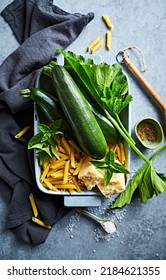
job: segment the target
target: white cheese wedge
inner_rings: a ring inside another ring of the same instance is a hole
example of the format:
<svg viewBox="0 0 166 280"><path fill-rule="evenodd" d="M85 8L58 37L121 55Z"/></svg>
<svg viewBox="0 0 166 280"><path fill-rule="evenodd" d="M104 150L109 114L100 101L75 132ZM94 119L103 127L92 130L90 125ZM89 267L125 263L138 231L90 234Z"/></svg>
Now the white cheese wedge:
<svg viewBox="0 0 166 280"><path fill-rule="evenodd" d="M78 178L83 181L88 190L93 190L91 189L97 186L101 193L106 197L108 197L113 194L118 193L124 190L125 188L125 175L122 173L114 173L108 185L106 186L104 186L104 177L102 171L99 170L94 167L94 165L89 162L90 160L91 162L92 158L88 156L85 160L82 166L78 175Z"/></svg>

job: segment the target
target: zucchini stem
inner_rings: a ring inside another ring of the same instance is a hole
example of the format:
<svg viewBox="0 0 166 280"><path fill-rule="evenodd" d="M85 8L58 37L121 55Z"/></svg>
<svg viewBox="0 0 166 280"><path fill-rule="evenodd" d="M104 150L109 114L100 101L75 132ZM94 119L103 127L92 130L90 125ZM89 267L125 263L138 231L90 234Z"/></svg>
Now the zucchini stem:
<svg viewBox="0 0 166 280"><path fill-rule="evenodd" d="M148 164L150 164L150 162L147 158L135 145L128 135L128 133L126 134L127 133L123 131L120 125L117 120L116 120L110 115L106 109L104 110L107 116L107 117L113 124L117 129L121 135L131 147L139 156L141 158Z"/></svg>

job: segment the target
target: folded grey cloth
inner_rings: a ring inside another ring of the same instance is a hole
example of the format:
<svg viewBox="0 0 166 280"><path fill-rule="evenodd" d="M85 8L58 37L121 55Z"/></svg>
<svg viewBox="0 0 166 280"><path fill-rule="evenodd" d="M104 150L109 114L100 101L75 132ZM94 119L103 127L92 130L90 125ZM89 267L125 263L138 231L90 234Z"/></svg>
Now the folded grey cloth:
<svg viewBox="0 0 166 280"><path fill-rule="evenodd" d="M2 11L1 16L7 21L20 45L12 54L7 57L0 67L0 145L0 185L1 193L4 193L10 203L9 210L9 217L7 225L17 236L19 240L33 244L38 244L44 242L50 230L37 225L31 220L33 214L29 200L29 194L33 192L39 211L39 217L48 224L52 225L64 216L69 210L63 206L63 197L52 196L44 194L38 190L34 177L33 153L27 150L27 143L33 133L33 105L32 101L21 98L18 94L19 90L25 88L31 88L34 84L36 77L42 66L46 64L56 56L55 52L56 48L64 49L77 38L82 30L94 17L94 13L88 13L86 16L79 13L70 14L53 5L53 1L49 0L28 0L15 0ZM21 139L15 139L14 136L27 125L31 125L32 129L27 132Z"/></svg>

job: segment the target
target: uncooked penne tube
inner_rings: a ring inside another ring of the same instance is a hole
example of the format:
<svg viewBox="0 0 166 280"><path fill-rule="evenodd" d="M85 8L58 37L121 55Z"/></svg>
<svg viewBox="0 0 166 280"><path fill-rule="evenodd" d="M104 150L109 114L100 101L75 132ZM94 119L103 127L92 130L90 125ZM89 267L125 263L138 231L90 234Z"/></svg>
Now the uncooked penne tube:
<svg viewBox="0 0 166 280"><path fill-rule="evenodd" d="M39 225L48 229L51 229L51 226L46 224L46 223L35 217L32 217L32 221Z"/></svg>
<svg viewBox="0 0 166 280"><path fill-rule="evenodd" d="M88 49L89 53L95 45L101 40L100 36L98 36L89 44Z"/></svg>
<svg viewBox="0 0 166 280"><path fill-rule="evenodd" d="M67 184L68 180L69 166L70 161L68 160L65 164L64 173L63 180L63 184Z"/></svg>
<svg viewBox="0 0 166 280"><path fill-rule="evenodd" d="M29 195L29 197L30 201L33 213L34 217L37 217L38 216L38 212L34 197L32 193Z"/></svg>
<svg viewBox="0 0 166 280"><path fill-rule="evenodd" d="M110 31L106 31L106 47L109 51L111 47L111 35Z"/></svg>
<svg viewBox="0 0 166 280"><path fill-rule="evenodd" d="M107 15L103 15L102 18L104 22L109 29L113 28L113 25L110 19Z"/></svg>
<svg viewBox="0 0 166 280"><path fill-rule="evenodd" d="M32 126L26 126L25 128L20 131L20 132L15 135L15 138L19 138L23 136L31 127Z"/></svg>
<svg viewBox="0 0 166 280"><path fill-rule="evenodd" d="M125 156L124 145L121 143L119 144L121 156L121 163L124 164L125 164L125 159L126 161Z"/></svg>
<svg viewBox="0 0 166 280"><path fill-rule="evenodd" d="M103 40L102 39L92 48L91 53L94 54L103 44Z"/></svg>

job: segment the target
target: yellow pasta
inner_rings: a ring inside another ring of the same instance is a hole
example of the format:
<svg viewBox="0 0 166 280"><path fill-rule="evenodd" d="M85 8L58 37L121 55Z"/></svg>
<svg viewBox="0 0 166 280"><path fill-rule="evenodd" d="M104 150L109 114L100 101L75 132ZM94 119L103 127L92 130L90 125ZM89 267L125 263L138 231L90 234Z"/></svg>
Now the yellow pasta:
<svg viewBox="0 0 166 280"><path fill-rule="evenodd" d="M40 178L40 181L43 182L45 178L46 177L49 170L50 164L48 164L45 168Z"/></svg>
<svg viewBox="0 0 166 280"><path fill-rule="evenodd" d="M106 47L109 51L111 47L111 35L110 31L106 31Z"/></svg>
<svg viewBox="0 0 166 280"><path fill-rule="evenodd" d="M59 145L57 150L58 156L59 154L59 159L51 158L43 165L40 180L44 187L52 191L56 191L69 192L71 195L74 190L79 193L86 188L83 182L77 178L83 163L87 156L75 143L73 140L66 140L63 135L59 140ZM116 157L123 165L125 162L125 153L123 143L109 144L108 147L109 149L113 150L116 155ZM36 216L36 214L33 215Z"/></svg>
<svg viewBox="0 0 166 280"><path fill-rule="evenodd" d="M48 229L51 229L51 226L46 224L46 223L35 217L32 217L32 221L39 225Z"/></svg>
<svg viewBox="0 0 166 280"><path fill-rule="evenodd" d="M34 217L37 217L38 216L38 212L35 200L33 195L32 192L29 196L30 201L33 213Z"/></svg>
<svg viewBox="0 0 166 280"><path fill-rule="evenodd" d="M26 126L25 128L20 131L20 132L15 135L15 138L19 138L23 136L31 127L32 126Z"/></svg>
<svg viewBox="0 0 166 280"><path fill-rule="evenodd" d="M124 166L126 160L125 155L124 147L123 143L119 143L120 150L121 156L121 162Z"/></svg>
<svg viewBox="0 0 166 280"><path fill-rule="evenodd" d="M64 172L60 171L62 172L55 172L50 175L55 179L63 179L64 175Z"/></svg>
<svg viewBox="0 0 166 280"><path fill-rule="evenodd" d="M103 40L101 40L91 49L91 53L94 54L103 44Z"/></svg>
<svg viewBox="0 0 166 280"><path fill-rule="evenodd" d="M56 185L56 188L59 189L72 189L70 190L76 189L76 186L73 184L63 184L61 185Z"/></svg>
<svg viewBox="0 0 166 280"><path fill-rule="evenodd" d="M95 45L101 40L100 36L98 36L89 44L88 49L89 53Z"/></svg>
<svg viewBox="0 0 166 280"><path fill-rule="evenodd" d="M81 190L78 184L76 177L72 177L72 180L76 188L77 192L79 192L80 194Z"/></svg>
<svg viewBox="0 0 166 280"><path fill-rule="evenodd" d="M109 29L113 28L113 25L110 19L107 15L103 15L102 18L104 22Z"/></svg>
<svg viewBox="0 0 166 280"><path fill-rule="evenodd" d="M63 184L67 184L68 180L69 166L70 161L68 160L65 165L63 179Z"/></svg>
<svg viewBox="0 0 166 280"><path fill-rule="evenodd" d="M62 147L64 148L68 156L69 155L70 156L71 149L69 145L64 137L62 137L61 142Z"/></svg>
<svg viewBox="0 0 166 280"><path fill-rule="evenodd" d="M66 162L63 158L50 165L50 168L55 170L59 169L63 169L62 168L65 164Z"/></svg>
<svg viewBox="0 0 166 280"><path fill-rule="evenodd" d="M57 153L61 160L61 158L69 159L69 156L60 152L57 152Z"/></svg>
<svg viewBox="0 0 166 280"><path fill-rule="evenodd" d="M59 150L62 154L66 155L66 152L64 148L60 146L59 149Z"/></svg>
<svg viewBox="0 0 166 280"><path fill-rule="evenodd" d="M71 147L71 156L70 154L71 167L75 168L76 165L75 160L74 149L75 148Z"/></svg>
<svg viewBox="0 0 166 280"><path fill-rule="evenodd" d="M118 155L118 159L121 163L121 155L119 145L116 149L117 157Z"/></svg>
<svg viewBox="0 0 166 280"><path fill-rule="evenodd" d="M85 158L81 158L73 174L74 175L78 175L79 172L81 168Z"/></svg>
<svg viewBox="0 0 166 280"><path fill-rule="evenodd" d="M81 151L81 150L76 144L73 140L70 140L68 141L70 145L74 148L76 152L80 153Z"/></svg>
<svg viewBox="0 0 166 280"><path fill-rule="evenodd" d="M47 187L48 188L52 190L52 186L53 187L51 183L50 183L48 179L44 179L43 181Z"/></svg>
<svg viewBox="0 0 166 280"><path fill-rule="evenodd" d="M51 164L56 162L57 161L56 157L53 157L49 159L49 161Z"/></svg>

